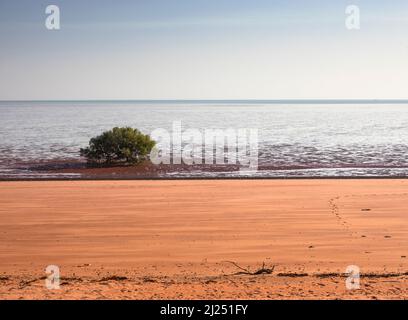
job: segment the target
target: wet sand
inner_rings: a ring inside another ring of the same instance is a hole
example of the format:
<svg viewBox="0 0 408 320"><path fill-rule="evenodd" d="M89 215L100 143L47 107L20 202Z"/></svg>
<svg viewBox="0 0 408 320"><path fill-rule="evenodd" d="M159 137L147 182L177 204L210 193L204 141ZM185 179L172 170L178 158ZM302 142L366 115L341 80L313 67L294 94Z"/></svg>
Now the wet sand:
<svg viewBox="0 0 408 320"><path fill-rule="evenodd" d="M0 299L88 299L198 299L300 299L408 298L408 180L259 180L143 181L70 181L0 182ZM60 267L61 289L49 291L44 284L45 268L48 264ZM344 274L348 265L357 265L361 271L360 289L346 290ZM264 269L273 269L272 273L248 274L258 272L264 262Z"/></svg>

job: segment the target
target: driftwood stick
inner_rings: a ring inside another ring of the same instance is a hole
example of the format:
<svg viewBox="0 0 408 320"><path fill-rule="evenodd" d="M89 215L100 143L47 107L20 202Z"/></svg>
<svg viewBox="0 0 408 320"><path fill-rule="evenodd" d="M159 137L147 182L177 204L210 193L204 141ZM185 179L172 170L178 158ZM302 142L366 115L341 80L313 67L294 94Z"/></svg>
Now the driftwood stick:
<svg viewBox="0 0 408 320"><path fill-rule="evenodd" d="M273 268L266 268L265 266L265 262L263 262L262 267L259 269L253 272L248 268L244 268L237 264L236 262L232 261L224 261L231 264L242 271L235 273L236 275L241 274L255 275L266 274L272 274L274 270L275 266L274 264L272 267Z"/></svg>

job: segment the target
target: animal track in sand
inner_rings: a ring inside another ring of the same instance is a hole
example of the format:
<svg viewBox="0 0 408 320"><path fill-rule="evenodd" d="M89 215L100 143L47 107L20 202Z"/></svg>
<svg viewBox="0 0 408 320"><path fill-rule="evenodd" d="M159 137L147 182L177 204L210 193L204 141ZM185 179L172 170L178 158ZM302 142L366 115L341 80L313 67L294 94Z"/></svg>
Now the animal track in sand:
<svg viewBox="0 0 408 320"><path fill-rule="evenodd" d="M330 199L329 200L329 204L331 211L332 214L334 214L338 222L343 228L344 229L348 231L350 230L350 226L349 224L340 214L339 206L335 203L341 198L338 196Z"/></svg>
<svg viewBox="0 0 408 320"><path fill-rule="evenodd" d="M396 196L402 197L400 196L408 196L408 193L390 193L388 194L366 194L358 195L352 194L334 197L329 199L329 205L331 212L336 218L338 222L344 230L349 231L351 236L357 236L361 238L366 238L366 235L362 234L358 234L357 232L351 230L352 225L341 215L339 206L338 201L342 198L350 198L377 197L381 196L382 198ZM360 208L360 212L364 214L368 214L373 211L371 208L367 207ZM389 235L384 235L384 238L393 238Z"/></svg>

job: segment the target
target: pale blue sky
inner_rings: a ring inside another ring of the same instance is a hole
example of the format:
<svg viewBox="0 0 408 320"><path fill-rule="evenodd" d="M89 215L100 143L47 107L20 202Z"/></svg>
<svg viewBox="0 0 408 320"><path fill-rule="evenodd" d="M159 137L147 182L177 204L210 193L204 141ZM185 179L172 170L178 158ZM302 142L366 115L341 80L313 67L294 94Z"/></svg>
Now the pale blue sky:
<svg viewBox="0 0 408 320"><path fill-rule="evenodd" d="M77 1L0 0L0 100L59 99L337 99L380 98L399 99L408 98L408 0L385 1L367 0L308 1L300 0L274 1L211 0ZM50 4L59 5L61 12L61 31L50 31L45 28L45 7ZM357 4L361 11L361 30L351 31L345 28L345 7L350 4Z"/></svg>

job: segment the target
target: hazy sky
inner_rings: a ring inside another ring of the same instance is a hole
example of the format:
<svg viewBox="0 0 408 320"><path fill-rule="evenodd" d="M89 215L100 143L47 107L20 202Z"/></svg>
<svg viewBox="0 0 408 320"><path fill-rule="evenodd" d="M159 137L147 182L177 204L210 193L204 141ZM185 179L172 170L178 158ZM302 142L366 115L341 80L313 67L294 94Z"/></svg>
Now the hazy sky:
<svg viewBox="0 0 408 320"><path fill-rule="evenodd" d="M203 99L285 99L408 98L408 0L331 0L278 0L186 0L78 1L0 0L0 99ZM359 5L361 12L361 29L350 31L345 28L345 7L351 4ZM58 5L61 12L61 30L48 31L44 23L46 18L45 9L48 4Z"/></svg>

